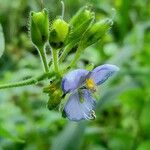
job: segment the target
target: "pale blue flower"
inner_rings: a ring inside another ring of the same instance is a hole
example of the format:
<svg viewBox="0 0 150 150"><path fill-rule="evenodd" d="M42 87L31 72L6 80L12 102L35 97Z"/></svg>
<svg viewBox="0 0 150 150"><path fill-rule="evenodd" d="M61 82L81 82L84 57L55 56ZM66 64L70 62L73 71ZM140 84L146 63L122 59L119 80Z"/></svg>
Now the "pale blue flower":
<svg viewBox="0 0 150 150"><path fill-rule="evenodd" d="M120 69L117 66L108 64L104 64L95 68L94 70L90 71L88 71L84 69L80 69L74 70L65 75L62 80L62 89L65 94L70 94L69 98L66 104L65 103L64 111L69 120L75 121L86 120L94 119L95 117L95 113L94 111L96 106L96 102L94 98L92 97L92 93L96 91L96 86L97 86L103 83L111 76Z"/></svg>

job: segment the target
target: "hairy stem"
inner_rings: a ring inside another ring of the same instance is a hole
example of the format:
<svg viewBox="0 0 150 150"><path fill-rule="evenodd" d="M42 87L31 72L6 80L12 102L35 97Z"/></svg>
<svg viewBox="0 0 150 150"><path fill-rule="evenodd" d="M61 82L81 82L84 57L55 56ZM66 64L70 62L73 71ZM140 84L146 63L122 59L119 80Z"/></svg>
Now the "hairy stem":
<svg viewBox="0 0 150 150"><path fill-rule="evenodd" d="M63 20L65 11L65 6L63 1L61 1L62 9L61 19Z"/></svg>
<svg viewBox="0 0 150 150"><path fill-rule="evenodd" d="M76 52L75 56L69 66L70 68L74 67L78 60L83 50L83 48L79 46Z"/></svg>
<svg viewBox="0 0 150 150"><path fill-rule="evenodd" d="M43 46L38 49L39 51L42 63L43 64L44 72L47 73L49 72L49 68L48 65L45 51L45 47Z"/></svg>
<svg viewBox="0 0 150 150"><path fill-rule="evenodd" d="M63 62L63 61L67 55L71 50L72 46L72 44L68 44L65 48L59 59L59 62Z"/></svg>
<svg viewBox="0 0 150 150"><path fill-rule="evenodd" d="M17 87L26 86L36 84L40 81L41 81L47 78L51 78L53 75L53 73L48 73L50 74L45 73L36 77L25 80L18 82L7 84L0 85L0 89L12 88Z"/></svg>
<svg viewBox="0 0 150 150"><path fill-rule="evenodd" d="M53 63L55 72L58 73L59 73L59 69L58 60L58 50L54 49L52 49Z"/></svg>

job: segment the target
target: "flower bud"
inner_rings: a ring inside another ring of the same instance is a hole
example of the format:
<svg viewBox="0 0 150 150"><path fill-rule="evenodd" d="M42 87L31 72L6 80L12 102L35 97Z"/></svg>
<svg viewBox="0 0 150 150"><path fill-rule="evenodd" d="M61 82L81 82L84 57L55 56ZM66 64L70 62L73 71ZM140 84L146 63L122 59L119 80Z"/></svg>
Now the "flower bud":
<svg viewBox="0 0 150 150"><path fill-rule="evenodd" d="M62 47L67 36L69 31L69 26L64 20L60 19L56 19L53 23L51 27L50 33L49 40L50 45L54 48L57 49Z"/></svg>
<svg viewBox="0 0 150 150"><path fill-rule="evenodd" d="M40 12L31 12L30 17L30 33L32 42L38 47L42 46L47 42L49 34L49 23L48 14L46 9L44 9Z"/></svg>
<svg viewBox="0 0 150 150"><path fill-rule="evenodd" d="M48 109L51 110L56 109L59 105L62 99L62 91L59 89L55 90L52 94L49 95L49 100L47 104Z"/></svg>
<svg viewBox="0 0 150 150"><path fill-rule="evenodd" d="M66 45L70 43L73 45L74 45L79 42L82 36L89 26L93 23L95 16L93 12L87 7L84 7L80 9L73 17L70 21L71 31L66 42Z"/></svg>
<svg viewBox="0 0 150 150"><path fill-rule="evenodd" d="M69 23L70 23L71 26L76 27L76 28L80 26L84 21L89 20L89 19L94 17L94 13L92 12L91 11L86 5L85 7L84 7L80 9L79 10L72 18Z"/></svg>
<svg viewBox="0 0 150 150"><path fill-rule="evenodd" d="M84 48L85 48L97 42L104 37L104 36L109 30L112 25L112 23L113 23L111 19L104 19L104 20L97 22L90 27L86 32L83 37L80 43L80 46Z"/></svg>
<svg viewBox="0 0 150 150"><path fill-rule="evenodd" d="M56 109L59 105L61 102L63 93L60 86L61 84L61 80L59 78L58 76L56 81L54 77L53 81L51 81L49 85L44 87L43 90L43 92L48 94L49 95L49 99L47 105L47 106L49 110Z"/></svg>

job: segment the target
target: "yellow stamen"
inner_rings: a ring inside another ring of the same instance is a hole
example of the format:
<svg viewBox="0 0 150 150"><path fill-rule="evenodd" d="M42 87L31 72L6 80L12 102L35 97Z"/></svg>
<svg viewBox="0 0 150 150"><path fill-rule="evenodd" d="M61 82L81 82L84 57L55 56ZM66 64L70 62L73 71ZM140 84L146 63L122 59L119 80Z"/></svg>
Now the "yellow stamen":
<svg viewBox="0 0 150 150"><path fill-rule="evenodd" d="M87 80L86 78L86 87L91 90L94 91L96 90L96 86L95 83L92 78L88 78Z"/></svg>

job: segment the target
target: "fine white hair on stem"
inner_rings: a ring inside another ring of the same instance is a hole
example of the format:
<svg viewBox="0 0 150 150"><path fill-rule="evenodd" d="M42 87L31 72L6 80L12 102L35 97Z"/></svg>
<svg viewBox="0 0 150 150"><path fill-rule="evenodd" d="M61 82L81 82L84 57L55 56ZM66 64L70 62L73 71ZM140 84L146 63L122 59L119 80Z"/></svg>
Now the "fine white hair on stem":
<svg viewBox="0 0 150 150"><path fill-rule="evenodd" d="M63 1L61 1L62 9L61 19L63 20L65 11L65 6Z"/></svg>
<svg viewBox="0 0 150 150"><path fill-rule="evenodd" d="M41 4L41 9L45 8L44 7L44 0L40 0Z"/></svg>
<svg viewBox="0 0 150 150"><path fill-rule="evenodd" d="M114 20L116 16L116 10L117 9L113 8L111 10L111 16L112 20Z"/></svg>

